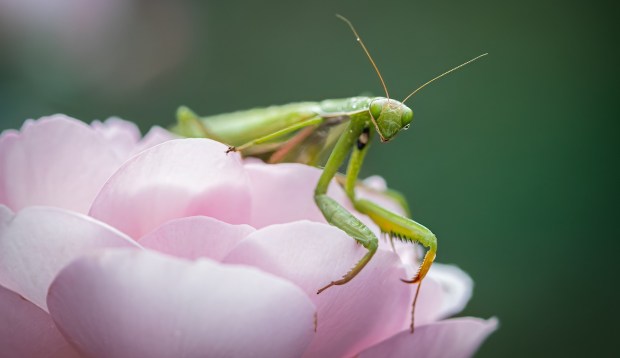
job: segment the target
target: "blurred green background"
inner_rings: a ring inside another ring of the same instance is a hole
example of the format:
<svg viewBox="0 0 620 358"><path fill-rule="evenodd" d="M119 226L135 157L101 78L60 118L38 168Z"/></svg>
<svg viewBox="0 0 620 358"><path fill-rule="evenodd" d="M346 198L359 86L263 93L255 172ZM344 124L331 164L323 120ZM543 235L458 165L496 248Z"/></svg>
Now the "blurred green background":
<svg viewBox="0 0 620 358"><path fill-rule="evenodd" d="M117 116L138 122L143 131L152 125L172 124L176 108L183 103L204 115L273 104L382 93L378 80L348 28L333 15L340 12L352 20L378 63L392 95L399 99L430 78L485 51L489 56L426 88L410 104L416 114L412 128L388 145L374 144L362 174L380 174L409 198L416 219L433 229L439 238L439 262L458 264L475 279L474 296L462 315L499 318L502 326L479 351L477 357L522 357L617 356L619 298L616 257L620 252L618 229L612 226L618 215L618 112L619 14L619 7L612 2L590 3L560 0L507 2L487 1L307 1L220 2L89 0L79 5L69 0L43 6L43 1L27 0L0 8L0 129L19 128L24 119L60 112L88 121Z"/></svg>

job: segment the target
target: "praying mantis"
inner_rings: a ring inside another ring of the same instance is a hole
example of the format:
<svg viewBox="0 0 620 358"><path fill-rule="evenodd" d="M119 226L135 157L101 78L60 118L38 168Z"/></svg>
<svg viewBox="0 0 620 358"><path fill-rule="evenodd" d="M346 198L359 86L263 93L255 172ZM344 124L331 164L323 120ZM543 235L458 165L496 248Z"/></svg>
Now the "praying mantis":
<svg viewBox="0 0 620 358"><path fill-rule="evenodd" d="M368 200L357 197L358 175L375 131L383 143L389 142L400 132L408 129L413 119L413 111L404 103L423 88L432 82L486 55L482 54L433 78L416 89L401 101L391 98L378 68L358 33L350 21L342 16L336 15L349 26L378 76L386 97L358 97L325 100L320 102L301 102L210 116L200 118L186 107L181 107L177 112L178 123L174 129L176 133L189 137L207 137L230 145L227 152L239 152L245 156L257 156L271 163L288 162L298 162L318 166L324 158L328 156L314 193L314 200L328 223L342 230L364 247L367 251L351 270L339 279L332 281L318 290L317 295L334 285L343 285L355 278L372 258L378 248L378 238L368 227L336 201L327 195L328 186L335 177L340 180L349 199L357 211L368 216L391 239L396 238L405 242L422 244L427 249L415 275L410 279L401 279L404 283L418 284L413 304L411 327L413 333L413 315L421 283L435 259L437 251L437 238L428 228L407 217L396 214ZM408 213L406 202L399 193L389 190L385 193L401 203ZM340 176L337 171L351 152L345 176Z"/></svg>

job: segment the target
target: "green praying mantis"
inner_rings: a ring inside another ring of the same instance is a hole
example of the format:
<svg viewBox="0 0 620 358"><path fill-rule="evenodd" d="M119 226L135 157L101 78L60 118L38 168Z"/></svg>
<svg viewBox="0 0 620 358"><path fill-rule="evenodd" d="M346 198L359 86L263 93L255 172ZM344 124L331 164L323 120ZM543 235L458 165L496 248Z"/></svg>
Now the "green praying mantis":
<svg viewBox="0 0 620 358"><path fill-rule="evenodd" d="M331 99L318 102L302 102L210 116L200 118L186 107L179 108L177 115L178 123L174 129L176 133L189 137L207 137L230 145L227 152L239 152L243 155L260 157L271 163L296 162L318 166L328 156L314 193L314 200L328 223L342 230L368 250L351 270L339 279L332 281L318 290L317 295L335 285L344 285L358 275L372 258L378 248L378 238L367 226L328 195L327 190L332 179L338 179L356 210L370 217L385 235L406 242L423 244L426 250L414 278L400 280L412 284L418 283L412 309L411 332L416 302L421 284L436 257L437 247L437 238L428 228L407 217L396 214L370 201L356 197L356 189L359 185L358 176L375 130L383 144L389 142L399 133L409 128L413 118L413 111L404 103L428 84L486 55L483 54L449 70L423 84L401 101L391 98L378 68L356 30L348 19L336 15L349 26L378 76L386 97L355 97L343 99ZM408 207L403 197L396 191L388 190L385 194L393 198L403 206L404 211L408 213ZM345 177L337 173L345 160L351 151Z"/></svg>

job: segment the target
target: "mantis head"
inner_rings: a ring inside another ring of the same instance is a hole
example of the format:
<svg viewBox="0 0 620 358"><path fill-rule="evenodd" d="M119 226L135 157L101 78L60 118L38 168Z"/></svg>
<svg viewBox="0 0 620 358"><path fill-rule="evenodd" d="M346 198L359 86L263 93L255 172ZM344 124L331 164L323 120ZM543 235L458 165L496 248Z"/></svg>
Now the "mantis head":
<svg viewBox="0 0 620 358"><path fill-rule="evenodd" d="M413 119L413 111L406 105L396 100L381 97L373 100L370 105L369 110L370 115L382 142L386 142L392 139L396 134L402 130L408 130Z"/></svg>
<svg viewBox="0 0 620 358"><path fill-rule="evenodd" d="M360 37L350 21L341 15L335 15L348 24L377 74L387 97L376 98L371 102L369 111L374 125L383 143L392 139L399 131L408 129L413 117L413 113L411 109L404 104L404 103L420 90L429 84L442 77L486 55L485 53L476 57L437 76L423 84L411 93L400 102L390 98L386 85L378 68Z"/></svg>

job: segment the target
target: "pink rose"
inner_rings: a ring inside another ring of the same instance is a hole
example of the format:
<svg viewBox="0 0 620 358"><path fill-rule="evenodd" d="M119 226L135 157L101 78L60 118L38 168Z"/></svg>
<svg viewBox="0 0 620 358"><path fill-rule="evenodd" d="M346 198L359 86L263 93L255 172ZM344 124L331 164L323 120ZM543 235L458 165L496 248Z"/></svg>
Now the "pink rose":
<svg viewBox="0 0 620 358"><path fill-rule="evenodd" d="M340 230L326 223L311 197L321 170L298 164L267 165L253 160L243 161L236 153L225 155L226 145L205 139L177 139L162 128L153 128L142 140L134 124L117 119L89 125L61 115L26 122L20 131L3 131L0 142L0 355L11 357L201 357L205 356L312 357L404 357L470 357L497 325L497 319L458 318L444 319L460 311L471 296L472 280L455 266L435 264L422 285L415 313L416 333L409 334L411 304L416 286L404 284L398 279L411 277L417 266L410 246L397 245L400 257L384 242L369 265L351 282L316 295L317 289L348 271L366 251ZM397 211L397 204L369 189L363 194ZM353 211L340 187L333 183L329 194ZM380 189L386 184L377 177L368 180L368 186ZM357 215L376 232L376 226L361 214Z"/></svg>

